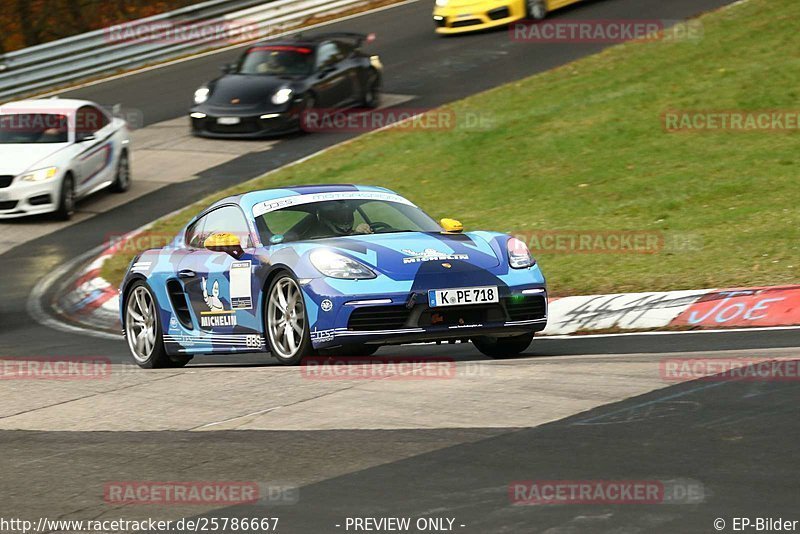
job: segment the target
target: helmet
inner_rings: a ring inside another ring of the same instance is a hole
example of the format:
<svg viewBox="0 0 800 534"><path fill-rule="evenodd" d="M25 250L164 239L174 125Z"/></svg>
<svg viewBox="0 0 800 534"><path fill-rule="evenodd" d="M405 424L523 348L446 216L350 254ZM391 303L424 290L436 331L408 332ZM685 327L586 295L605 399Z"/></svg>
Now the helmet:
<svg viewBox="0 0 800 534"><path fill-rule="evenodd" d="M317 216L319 221L326 227L331 230L334 235L351 235L353 230L354 222L354 209L347 201L329 201L323 203L317 210Z"/></svg>

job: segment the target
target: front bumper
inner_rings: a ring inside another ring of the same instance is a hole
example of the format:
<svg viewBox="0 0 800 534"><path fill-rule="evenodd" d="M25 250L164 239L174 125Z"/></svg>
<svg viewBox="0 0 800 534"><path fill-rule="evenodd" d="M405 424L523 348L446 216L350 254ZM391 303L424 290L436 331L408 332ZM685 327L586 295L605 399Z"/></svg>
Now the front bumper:
<svg viewBox="0 0 800 534"><path fill-rule="evenodd" d="M52 212L56 210L58 206L62 177L58 176L42 182L24 182L15 177L7 187L0 187L0 219L7 219Z"/></svg>
<svg viewBox="0 0 800 534"><path fill-rule="evenodd" d="M292 109L285 111L264 111L240 113L199 108L195 108L190 111L191 130L193 134L201 137L251 139L276 136L297 131L300 126L298 110ZM234 124L224 124L225 120L231 123L231 119L238 121ZM197 114L203 114L202 118Z"/></svg>
<svg viewBox="0 0 800 534"><path fill-rule="evenodd" d="M321 297L331 303L313 311L316 319L311 332L311 338L314 348L330 348L352 344L364 344L383 345L431 341L467 340L482 336L510 336L542 331L547 325L547 294L544 284L531 284L520 287L499 287L500 303L475 305L431 308L428 304L427 291L421 290L381 295L353 296L334 295Z"/></svg>
<svg viewBox="0 0 800 534"><path fill-rule="evenodd" d="M437 34L453 34L474 31L503 26L525 18L526 15L523 2L499 2L495 5L476 9L472 7L435 7L433 14L433 18Z"/></svg>

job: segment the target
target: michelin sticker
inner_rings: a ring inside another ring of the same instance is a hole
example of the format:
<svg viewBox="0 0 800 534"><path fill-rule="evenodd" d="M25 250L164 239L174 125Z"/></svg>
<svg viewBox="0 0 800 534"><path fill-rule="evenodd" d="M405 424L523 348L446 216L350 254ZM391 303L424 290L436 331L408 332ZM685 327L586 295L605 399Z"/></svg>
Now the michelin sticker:
<svg viewBox="0 0 800 534"><path fill-rule="evenodd" d="M203 298L210 311L203 311L200 318L201 326L209 328L218 327L233 327L237 326L237 321L234 310L225 310L224 304L220 298L220 288L218 279L214 281L209 292L209 285L210 281L202 277Z"/></svg>
<svg viewBox="0 0 800 534"><path fill-rule="evenodd" d="M428 248L423 251L419 252L409 249L403 249L402 252L410 257L403 258L403 263L406 264L433 261L462 260L468 260L469 256L466 254L451 254L443 253L431 248Z"/></svg>

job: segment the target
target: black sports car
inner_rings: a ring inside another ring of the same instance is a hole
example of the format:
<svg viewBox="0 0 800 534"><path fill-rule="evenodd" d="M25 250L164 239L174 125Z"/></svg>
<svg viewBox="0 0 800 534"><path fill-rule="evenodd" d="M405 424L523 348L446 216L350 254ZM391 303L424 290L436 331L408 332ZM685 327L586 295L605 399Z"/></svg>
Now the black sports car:
<svg viewBox="0 0 800 534"><path fill-rule="evenodd" d="M367 36L351 33L329 33L312 36L298 36L288 41L271 41L256 44L248 48L236 63L223 66L223 75L196 90L190 114L193 134L201 136L251 138L279 134L302 129L302 113L311 109L329 110L358 106L370 108L378 105L383 68L377 55L370 56L360 50Z"/></svg>

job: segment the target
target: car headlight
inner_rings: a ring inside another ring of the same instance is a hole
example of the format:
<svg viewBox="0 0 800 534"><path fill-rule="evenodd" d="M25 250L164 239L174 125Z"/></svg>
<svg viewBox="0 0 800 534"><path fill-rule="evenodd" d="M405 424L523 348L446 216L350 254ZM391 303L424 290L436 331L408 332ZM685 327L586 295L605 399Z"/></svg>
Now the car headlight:
<svg viewBox="0 0 800 534"><path fill-rule="evenodd" d="M199 105L205 102L208 98L210 92L209 88L205 87L200 87L195 91L194 96L194 103Z"/></svg>
<svg viewBox="0 0 800 534"><path fill-rule="evenodd" d="M376 274L368 267L357 261L337 253L329 250L322 249L311 252L310 259L313 266L325 276L342 279L368 279L375 278Z"/></svg>
<svg viewBox="0 0 800 534"><path fill-rule="evenodd" d="M524 242L519 239L511 237L507 243L507 247L510 267L517 269L521 269L530 267L535 264L535 260L533 259L528 247Z"/></svg>
<svg viewBox="0 0 800 534"><path fill-rule="evenodd" d="M288 102L291 98L293 93L292 89L288 88L281 88L276 91L271 100L273 104L278 105L282 105Z"/></svg>
<svg viewBox="0 0 800 534"><path fill-rule="evenodd" d="M434 4L438 7L446 7L449 1L450 0L436 0Z"/></svg>
<svg viewBox="0 0 800 534"><path fill-rule="evenodd" d="M49 167L28 172L20 176L20 179L24 181L36 182L43 181L53 178L57 172L57 167Z"/></svg>

